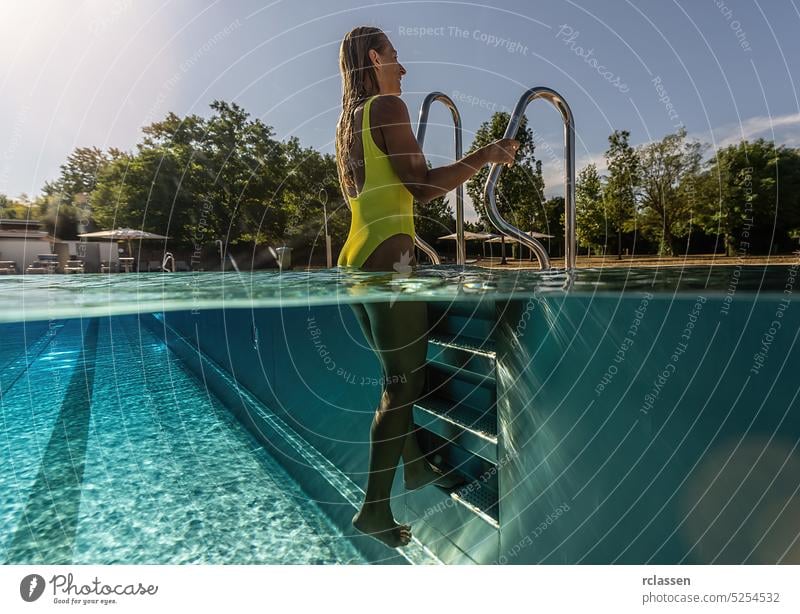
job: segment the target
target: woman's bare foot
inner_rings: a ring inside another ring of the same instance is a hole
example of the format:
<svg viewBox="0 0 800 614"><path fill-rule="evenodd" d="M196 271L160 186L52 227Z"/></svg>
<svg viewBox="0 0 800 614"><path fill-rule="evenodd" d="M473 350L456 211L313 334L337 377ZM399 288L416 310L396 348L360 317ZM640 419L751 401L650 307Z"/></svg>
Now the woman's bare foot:
<svg viewBox="0 0 800 614"><path fill-rule="evenodd" d="M352 519L352 524L357 530L378 540L391 548L401 547L407 545L411 538L411 526L404 524L397 524L394 520L390 511L382 510L363 505L361 509Z"/></svg>
<svg viewBox="0 0 800 614"><path fill-rule="evenodd" d="M445 488L453 488L467 482L464 478L453 471L445 472L426 461L421 461L412 465L404 464L404 483L406 490L415 490L427 485L432 484Z"/></svg>

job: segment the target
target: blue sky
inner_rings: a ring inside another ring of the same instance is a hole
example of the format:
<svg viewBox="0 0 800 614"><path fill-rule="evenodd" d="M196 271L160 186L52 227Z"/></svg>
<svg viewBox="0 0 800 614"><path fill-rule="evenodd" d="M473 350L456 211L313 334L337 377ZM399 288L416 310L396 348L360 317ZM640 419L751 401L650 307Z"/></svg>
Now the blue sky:
<svg viewBox="0 0 800 614"><path fill-rule="evenodd" d="M511 0L487 2L243 1L88 0L83 2L29 0L24 3L1 0L0 20L6 27L0 45L0 193L36 195L75 146L134 148L143 125L171 112L206 114L213 98L235 101L273 127L279 139L297 135L304 144L331 152L341 96L337 49L344 32L357 25L377 25L388 32L406 69L403 97L415 119L424 94L439 89L460 101L467 146L476 128L496 110L512 107L526 87L545 84L566 96L576 119L578 168L593 160L602 165L607 136L614 129L629 129L635 144L657 139L683 123L690 134L718 148L742 138L763 137L800 147L800 108L799 99L800 13L797 0L714 0L579 2L564 0ZM538 156L543 160L548 196L561 193L561 126L557 112L542 102L529 107L528 118L539 143ZM435 166L452 160L450 119L443 108L434 108L425 151Z"/></svg>

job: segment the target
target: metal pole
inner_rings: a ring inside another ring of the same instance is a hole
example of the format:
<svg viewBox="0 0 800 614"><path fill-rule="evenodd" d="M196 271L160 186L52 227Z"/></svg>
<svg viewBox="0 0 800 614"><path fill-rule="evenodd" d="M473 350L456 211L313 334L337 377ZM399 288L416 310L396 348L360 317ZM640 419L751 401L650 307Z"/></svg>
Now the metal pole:
<svg viewBox="0 0 800 614"><path fill-rule="evenodd" d="M575 157L574 150L575 132L573 115L568 105L562 96L550 88L542 87L532 87L521 96L512 113L504 138L515 138L527 106L535 99L542 98L554 105L560 111L564 124L565 176L565 269L574 269L576 264L575 193ZM502 165L492 164L484 192L488 217L500 232L508 234L530 248L537 257L540 268L547 269L551 266L549 257L544 247L540 242L508 223L500 214L497 208L495 193L496 185L502 170Z"/></svg>
<svg viewBox="0 0 800 614"><path fill-rule="evenodd" d="M322 203L323 207L324 221L324 230L326 246L326 256L327 268L332 268L332 257L331 242L331 238L328 232L327 210L325 201L323 199Z"/></svg>
<svg viewBox="0 0 800 614"><path fill-rule="evenodd" d="M417 127L417 140L421 149L424 143L430 106L438 100L450 110L454 125L454 138L455 160L460 160L463 155L462 124L460 114L455 104L451 98L442 92L435 91L427 95L421 106ZM456 260L458 265L464 266L466 259L464 232L464 189L462 183L456 189Z"/></svg>

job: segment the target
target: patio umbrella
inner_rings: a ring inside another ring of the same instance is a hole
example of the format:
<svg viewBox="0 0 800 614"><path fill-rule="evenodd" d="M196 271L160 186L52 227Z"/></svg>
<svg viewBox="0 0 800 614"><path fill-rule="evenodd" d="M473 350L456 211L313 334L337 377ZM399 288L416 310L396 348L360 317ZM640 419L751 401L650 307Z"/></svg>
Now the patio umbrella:
<svg viewBox="0 0 800 614"><path fill-rule="evenodd" d="M486 240L499 236L491 233L480 233L465 231L464 236L465 240ZM438 237L438 239L443 240L456 240L456 232L445 236Z"/></svg>
<svg viewBox="0 0 800 614"><path fill-rule="evenodd" d="M517 242L518 240L508 236L504 235L503 237L498 237L486 240L487 242L494 243L499 243L503 241L503 239L508 242ZM534 231L530 231L525 233L533 238L553 238L553 235L546 234Z"/></svg>
<svg viewBox="0 0 800 614"><path fill-rule="evenodd" d="M474 240L480 240L485 241L492 238L499 236L491 233L479 233L468 231L464 231L464 237L465 241ZM440 240L457 240L456 233L451 234L442 236L437 238ZM484 251L484 257L485 255L485 249Z"/></svg>
<svg viewBox="0 0 800 614"><path fill-rule="evenodd" d="M501 264L506 264L504 242L518 242L518 240L508 236L504 235L485 241L488 243L503 243L501 250ZM542 238L553 238L553 235L551 235L534 231L530 231L525 234L537 239Z"/></svg>
<svg viewBox="0 0 800 614"><path fill-rule="evenodd" d="M78 236L84 238L105 238L113 240L128 240L126 241L145 239L167 239L169 237L136 229L126 228L119 228L112 230L106 230L88 233L79 234Z"/></svg>
<svg viewBox="0 0 800 614"><path fill-rule="evenodd" d="M125 228L118 228L111 230L106 230L79 234L78 237L85 238L89 238L106 239L127 242L129 254L132 254L131 241L135 240L156 239L168 239L169 237L137 229Z"/></svg>

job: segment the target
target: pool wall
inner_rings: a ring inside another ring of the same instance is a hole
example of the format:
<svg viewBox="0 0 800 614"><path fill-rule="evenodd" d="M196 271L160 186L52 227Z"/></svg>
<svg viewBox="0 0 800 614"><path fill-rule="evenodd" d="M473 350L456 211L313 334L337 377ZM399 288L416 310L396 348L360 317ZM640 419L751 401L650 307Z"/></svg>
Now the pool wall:
<svg viewBox="0 0 800 614"><path fill-rule="evenodd" d="M506 462L500 472L500 563L674 564L679 563L767 563L800 561L798 512L800 412L797 400L800 355L796 343L800 326L800 308L782 309L779 297L741 293L732 303L717 293L675 297L632 292L624 295L516 302L509 305L496 330L499 369L498 382L499 457ZM762 342L773 329L766 354Z"/></svg>
<svg viewBox="0 0 800 614"><path fill-rule="evenodd" d="M446 563L723 563L800 562L796 546L800 465L796 451L800 429L797 390L800 357L795 344L800 326L800 308L780 309L780 297L740 293L732 303L720 295L655 295L640 291L593 297L576 296L513 300L498 307L493 337L497 347L499 539L476 532L425 542ZM366 484L369 426L380 395L379 368L348 305L305 308L182 312L166 313L165 322L232 376L362 489ZM354 509L308 465L243 410L238 414L345 532ZM360 548L373 561L402 562L389 551L362 538ZM413 520L397 477L393 507L398 517ZM476 541L474 550L464 545L468 539ZM764 353L765 334L772 338ZM769 335L777 320L781 329ZM450 507L435 513L453 513Z"/></svg>

